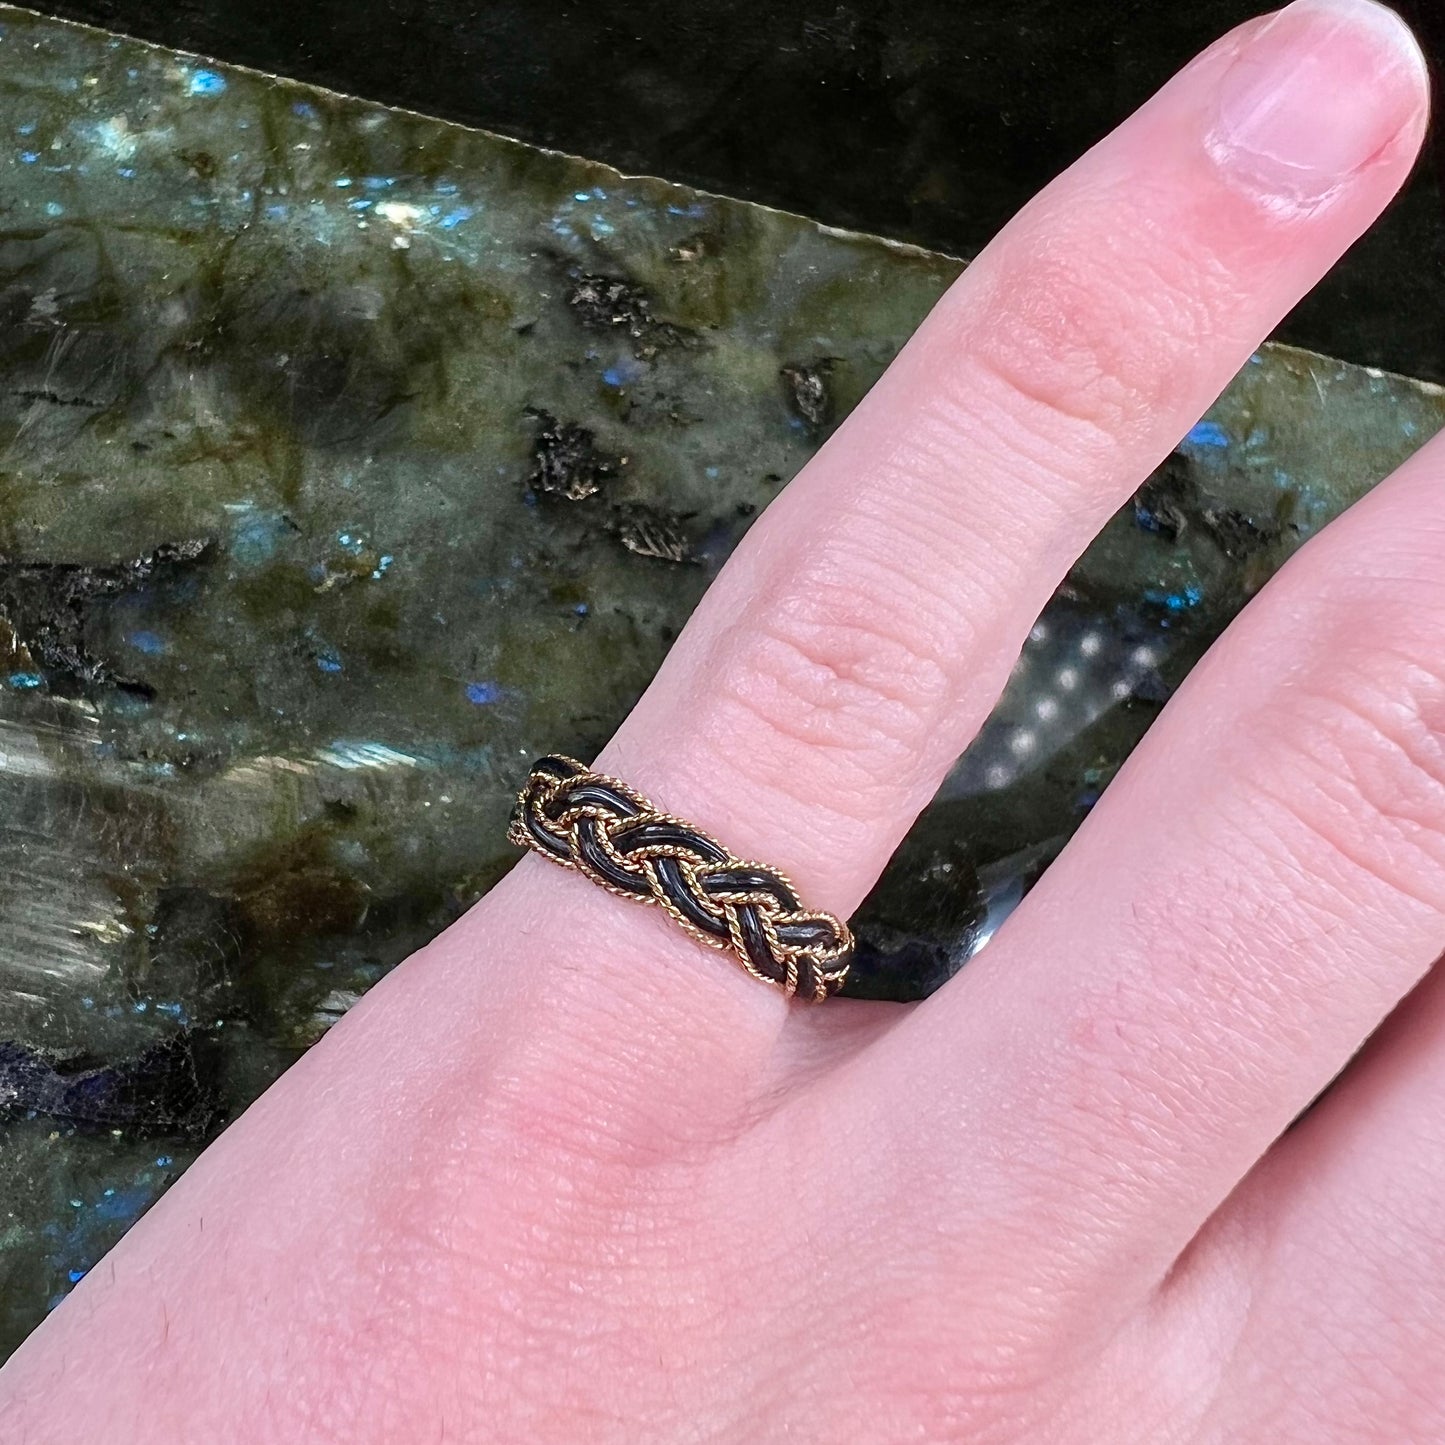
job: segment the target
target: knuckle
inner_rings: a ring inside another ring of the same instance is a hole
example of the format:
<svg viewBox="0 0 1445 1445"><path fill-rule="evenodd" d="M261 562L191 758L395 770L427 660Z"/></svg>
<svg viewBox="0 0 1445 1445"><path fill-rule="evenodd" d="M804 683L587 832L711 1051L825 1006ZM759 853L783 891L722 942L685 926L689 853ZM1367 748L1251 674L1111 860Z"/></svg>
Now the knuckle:
<svg viewBox="0 0 1445 1445"><path fill-rule="evenodd" d="M1180 236L1165 236L1120 224L1139 207L1094 196L1085 211L1062 227L1052 215L1021 227L980 305L965 321L968 355L987 384L1002 388L1012 419L1048 443L1114 445L1154 423L1160 411L1177 408L1191 394L1200 356L1209 354L1229 284L1217 264Z"/></svg>
<svg viewBox="0 0 1445 1445"><path fill-rule="evenodd" d="M945 659L928 648L916 629L862 589L842 582L801 587L769 606L750 609L747 629L732 639L732 653L720 679L718 717L745 766L767 770L765 781L786 791L790 778L816 776L816 770L798 773L799 764L821 749L830 755L852 788L849 809L870 809L874 798L894 798L899 778L907 776L949 703L953 684Z"/></svg>
<svg viewBox="0 0 1445 1445"><path fill-rule="evenodd" d="M1339 859L1392 891L1445 912L1445 666L1445 646L1430 658L1428 648L1403 650L1378 634L1365 638L1357 622L1351 632L1361 640L1332 651L1328 675L1290 697L1283 723L1288 755L1285 807Z"/></svg>

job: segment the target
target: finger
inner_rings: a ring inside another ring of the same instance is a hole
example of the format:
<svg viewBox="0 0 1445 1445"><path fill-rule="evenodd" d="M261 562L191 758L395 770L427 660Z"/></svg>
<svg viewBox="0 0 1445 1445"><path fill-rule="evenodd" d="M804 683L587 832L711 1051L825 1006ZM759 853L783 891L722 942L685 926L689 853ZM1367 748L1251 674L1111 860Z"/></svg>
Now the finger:
<svg viewBox="0 0 1445 1445"><path fill-rule="evenodd" d="M1214 1209L1440 954L1445 932L1445 440L1438 439L1295 556L1191 675L1071 844L978 961L876 1049L882 1070L931 1102L914 1149L925 1153L966 1104L996 1152L1018 1151L1037 1187L1051 1191L1053 1227L1085 1252L1081 1263L1129 1289L1151 1287ZM919 1084L917 1059L947 1060Z"/></svg>
<svg viewBox="0 0 1445 1445"><path fill-rule="evenodd" d="M1445 1439L1445 1398L1438 1371L1445 1352L1445 972L1436 971L1402 1003L1331 1092L1274 1149L1239 1189L1170 1282L1167 1302L1182 1318L1204 1295L1251 1303L1226 1322L1234 1362L1216 1421L1217 1438L1239 1440L1398 1442Z"/></svg>
<svg viewBox="0 0 1445 1445"><path fill-rule="evenodd" d="M1274 19L1248 25L1211 50L1023 211L960 279L858 410L757 525L691 620L659 676L602 761L664 808L695 821L738 853L785 868L812 906L850 912L995 700L1032 620L1080 549L1225 384L1265 333L1376 215L1407 171L1423 127L1423 71L1409 36L1391 14L1363 0L1303 0ZM579 886L526 868L512 886L557 889ZM692 972L723 970L683 953Z"/></svg>

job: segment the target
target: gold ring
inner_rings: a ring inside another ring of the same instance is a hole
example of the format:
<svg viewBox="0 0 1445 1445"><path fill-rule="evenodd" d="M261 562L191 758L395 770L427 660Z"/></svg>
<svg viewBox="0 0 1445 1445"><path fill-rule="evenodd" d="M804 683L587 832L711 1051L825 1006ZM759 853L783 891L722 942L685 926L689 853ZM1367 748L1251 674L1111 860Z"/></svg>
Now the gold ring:
<svg viewBox="0 0 1445 1445"><path fill-rule="evenodd" d="M690 936L708 946L733 952L746 972L792 996L819 1003L839 990L846 977L855 944L848 926L830 914L803 909L791 882L775 869L737 858L713 838L672 815L661 812L624 783L592 771L571 758L552 754L535 763L518 797L508 830L508 840L579 872L613 894L660 905Z"/></svg>

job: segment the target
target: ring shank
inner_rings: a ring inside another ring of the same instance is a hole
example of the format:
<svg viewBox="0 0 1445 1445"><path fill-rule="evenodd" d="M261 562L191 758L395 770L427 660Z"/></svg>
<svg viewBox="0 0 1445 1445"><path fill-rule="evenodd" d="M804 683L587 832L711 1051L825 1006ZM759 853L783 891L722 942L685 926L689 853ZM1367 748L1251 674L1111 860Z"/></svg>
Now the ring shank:
<svg viewBox="0 0 1445 1445"><path fill-rule="evenodd" d="M596 773L564 755L548 755L535 763L518 797L508 831L509 839L583 875L618 895L659 905L692 937L712 947L730 950L747 972L795 997L820 1002L838 991L845 980L855 945L849 928L832 915L804 909L791 882L783 874L762 864L740 860L709 835L656 808L622 782Z"/></svg>

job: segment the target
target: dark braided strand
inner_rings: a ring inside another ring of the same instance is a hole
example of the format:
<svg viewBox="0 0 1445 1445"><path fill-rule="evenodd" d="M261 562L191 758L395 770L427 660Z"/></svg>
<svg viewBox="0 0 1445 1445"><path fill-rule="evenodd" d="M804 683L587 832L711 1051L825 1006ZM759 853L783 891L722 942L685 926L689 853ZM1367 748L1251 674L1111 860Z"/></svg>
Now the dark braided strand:
<svg viewBox="0 0 1445 1445"><path fill-rule="evenodd" d="M821 1002L843 985L854 944L848 927L831 915L803 909L787 877L763 865L738 859L708 835L657 809L625 784L593 772L571 758L553 754L536 762L517 801L508 830L509 841L532 849L617 894L662 906L690 935L712 947L732 950L749 973L799 998Z"/></svg>

